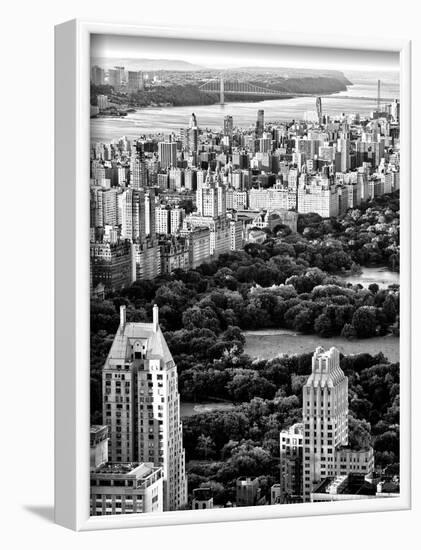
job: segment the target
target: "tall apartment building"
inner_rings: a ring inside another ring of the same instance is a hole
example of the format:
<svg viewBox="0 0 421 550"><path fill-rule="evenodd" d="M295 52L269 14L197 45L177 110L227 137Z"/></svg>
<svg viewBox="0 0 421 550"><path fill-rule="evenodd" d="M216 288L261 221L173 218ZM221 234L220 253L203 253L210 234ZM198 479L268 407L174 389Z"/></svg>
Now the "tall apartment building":
<svg viewBox="0 0 421 550"><path fill-rule="evenodd" d="M230 225L230 250L243 250L243 225L241 221L237 219L230 219L229 223Z"/></svg>
<svg viewBox="0 0 421 550"><path fill-rule="evenodd" d="M177 143L171 141L167 142L158 142L158 157L161 169L166 169L171 167L175 167L177 163Z"/></svg>
<svg viewBox="0 0 421 550"><path fill-rule="evenodd" d="M351 143L349 139L339 138L337 141L337 150L340 155L340 171L345 173L350 169L351 165L351 156L350 158L351 150Z"/></svg>
<svg viewBox="0 0 421 550"><path fill-rule="evenodd" d="M157 277L161 274L161 258L160 253L161 249L157 241L149 239L142 243L133 243L133 280L151 280Z"/></svg>
<svg viewBox="0 0 421 550"><path fill-rule="evenodd" d="M209 255L215 258L221 254L231 250L231 241L232 243L230 220L225 217L215 217L203 216L191 214L191 215L185 217L183 224L183 234L188 233L189 230L200 227L206 227L210 229Z"/></svg>
<svg viewBox="0 0 421 550"><path fill-rule="evenodd" d="M340 367L339 360L340 355L338 350L333 347L326 352L322 347L317 347L312 359L312 372L303 388L303 417L304 431L303 454L303 501L310 501L311 492L323 479L340 475L345 475L350 472L370 475L374 469L373 448L354 450L347 447L348 443L348 380Z"/></svg>
<svg viewBox="0 0 421 550"><path fill-rule="evenodd" d="M199 130L196 116L193 112L190 119L189 127L187 131L187 150L191 153L195 153L198 151L199 143Z"/></svg>
<svg viewBox="0 0 421 550"><path fill-rule="evenodd" d="M280 431L280 503L296 502L302 500L302 493L303 443L304 427L302 423L296 423L286 430Z"/></svg>
<svg viewBox="0 0 421 550"><path fill-rule="evenodd" d="M197 170L189 168L184 171L184 188L190 191L195 191L197 187Z"/></svg>
<svg viewBox="0 0 421 550"><path fill-rule="evenodd" d="M180 230L185 214L184 209L177 207L171 207L167 205L161 205L155 207L156 232L159 234L172 235L176 234Z"/></svg>
<svg viewBox="0 0 421 550"><path fill-rule="evenodd" d="M216 218L220 209L218 206L219 202L219 193L218 188L213 182L210 184L205 184L199 187L196 192L196 204L198 215L206 217Z"/></svg>
<svg viewBox="0 0 421 550"><path fill-rule="evenodd" d="M145 199L145 194L143 189L132 189L130 188L122 193L122 210L121 215L122 221L121 236L134 242L135 241L144 242L146 235L146 222Z"/></svg>
<svg viewBox="0 0 421 550"><path fill-rule="evenodd" d="M170 209L167 205L160 205L155 207L155 211L156 229L157 233L161 235L165 235L169 234L170 220Z"/></svg>
<svg viewBox="0 0 421 550"><path fill-rule="evenodd" d="M148 189L146 192L142 189L136 189L128 188L121 194L121 236L134 242L144 243L147 236L153 242L156 236L155 203L155 197L153 189Z"/></svg>
<svg viewBox="0 0 421 550"><path fill-rule="evenodd" d="M257 116L256 127L255 131L256 137L260 137L263 135L264 127L264 110L258 110Z"/></svg>
<svg viewBox="0 0 421 550"><path fill-rule="evenodd" d="M305 501L309 501L311 491L323 478L334 475L336 469L335 460L335 448L348 444L348 381L339 365L339 352L335 347L326 352L322 347L317 347L312 359L312 372L303 388L303 413L304 435L303 460L303 496Z"/></svg>
<svg viewBox="0 0 421 550"><path fill-rule="evenodd" d="M104 69L96 65L93 65L91 69L91 82L95 85L103 85L105 82L105 74Z"/></svg>
<svg viewBox="0 0 421 550"><path fill-rule="evenodd" d="M104 423L109 427L110 441L109 462L149 462L162 469L164 499L163 510L176 510L185 505L187 497L185 466L185 457L182 438L182 425L180 419L180 402L177 384L177 369L159 325L158 308L155 304L153 311L153 323L131 323L126 321L126 307L120 306L120 324L103 369L103 411Z"/></svg>
<svg viewBox="0 0 421 550"><path fill-rule="evenodd" d="M298 189L297 208L299 213L316 213L323 217L331 217L339 215L339 205L338 194L336 186L330 184L328 179L317 177L313 177L305 183L305 179L301 179Z"/></svg>
<svg viewBox="0 0 421 550"><path fill-rule="evenodd" d="M116 69L109 69L108 72L108 84L114 88L114 89L118 89L121 85L120 72Z"/></svg>
<svg viewBox="0 0 421 550"><path fill-rule="evenodd" d="M188 223L184 224L180 233L188 239L189 245L189 262L191 269L195 269L202 264L210 261L210 247L211 233L209 227L203 226L196 226L193 224Z"/></svg>
<svg viewBox="0 0 421 550"><path fill-rule="evenodd" d="M242 191L231 188L226 189L226 206L227 210L243 210L247 208L248 202L248 195L247 191Z"/></svg>
<svg viewBox="0 0 421 550"><path fill-rule="evenodd" d="M134 93L140 90L144 90L144 84L143 73L140 71L128 71L128 80L127 85L129 93Z"/></svg>
<svg viewBox="0 0 421 550"><path fill-rule="evenodd" d="M168 188L174 191L178 191L178 192L182 190L184 186L184 169L180 168L171 167L168 172Z"/></svg>
<svg viewBox="0 0 421 550"><path fill-rule="evenodd" d="M130 184L133 189L140 189L146 187L148 184L148 175L147 166L145 161L144 150L144 145L138 141L133 143L131 152L130 163Z"/></svg>
<svg viewBox="0 0 421 550"><path fill-rule="evenodd" d="M396 99L395 99L392 104L391 109L391 113L393 121L393 122L398 123L399 123L400 119L400 101Z"/></svg>
<svg viewBox="0 0 421 550"><path fill-rule="evenodd" d="M180 231L183 221L185 217L185 211L183 208L175 207L170 209L170 233L173 235Z"/></svg>

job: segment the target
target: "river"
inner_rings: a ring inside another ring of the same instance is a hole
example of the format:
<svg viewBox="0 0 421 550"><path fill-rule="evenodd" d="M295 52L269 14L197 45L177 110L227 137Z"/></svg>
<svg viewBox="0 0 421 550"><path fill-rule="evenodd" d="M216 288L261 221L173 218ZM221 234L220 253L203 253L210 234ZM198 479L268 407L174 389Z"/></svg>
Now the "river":
<svg viewBox="0 0 421 550"><path fill-rule="evenodd" d="M257 109L265 109L265 121L289 121L293 119L303 119L304 112L316 110L315 103L315 97L295 97L297 98L268 100L257 102L241 102L201 106L161 107L140 109L122 118L115 117L91 119L91 140L105 142L125 136L131 139L136 138L143 134L168 134L172 132L177 132L188 124L191 113L195 112L200 128L218 129L222 128L224 116L231 114L234 118L234 125L245 128L255 125ZM322 99L324 113L332 115L357 112L363 115L367 115L376 108L377 80L382 79L382 97L391 98L399 98L399 82L397 73L380 73L346 72L345 74L353 84L345 91L327 96ZM351 98L368 97L373 99L348 99Z"/></svg>
<svg viewBox="0 0 421 550"><path fill-rule="evenodd" d="M215 402L205 402L201 403L185 402L180 402L180 411L181 417L188 417L193 416L197 414L214 411L226 411L230 410L235 407L234 403L226 401L219 401Z"/></svg>
<svg viewBox="0 0 421 550"><path fill-rule="evenodd" d="M244 352L251 356L264 359L273 358L280 354L300 354L314 351L316 347L320 345L326 348L335 346L344 354L366 353L375 354L381 351L392 361L399 361L399 338L391 335L354 341L350 341L340 337L321 338L316 335L306 335L297 333L291 330L283 329L245 331L246 343ZM366 287L372 283L377 283L380 288L386 288L391 284L399 284L399 274L382 267L363 267L360 274L343 276L343 280L355 284L359 283Z"/></svg>
<svg viewBox="0 0 421 550"><path fill-rule="evenodd" d="M280 329L268 330L245 331L246 343L244 352L254 358L267 359L274 358L282 354L292 355L313 352L319 345L327 349L333 346L337 347L339 351L345 355L364 353L368 353L374 355L381 352L391 361L399 361L399 338L391 335L380 337L350 341L340 337L322 338L316 335L307 335L296 333L292 330Z"/></svg>
<svg viewBox="0 0 421 550"><path fill-rule="evenodd" d="M390 270L384 267L362 267L361 273L342 276L339 277L345 281L354 284L360 284L367 288L372 283L377 283L380 288L386 288L390 285L395 284L399 284L400 279L399 277L399 273L390 271Z"/></svg>

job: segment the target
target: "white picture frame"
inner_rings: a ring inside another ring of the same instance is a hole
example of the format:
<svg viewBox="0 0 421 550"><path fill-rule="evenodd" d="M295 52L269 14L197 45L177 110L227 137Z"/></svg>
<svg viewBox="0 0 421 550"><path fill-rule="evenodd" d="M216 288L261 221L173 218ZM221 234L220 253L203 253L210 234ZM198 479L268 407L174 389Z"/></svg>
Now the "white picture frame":
<svg viewBox="0 0 421 550"><path fill-rule="evenodd" d="M363 41L343 36L302 35L281 31L226 32L192 29L73 20L57 26L55 36L55 334L55 522L73 530L87 530L275 518L301 516L411 509L411 343L410 339L411 289L411 193L410 189L411 143L411 44L408 40L367 38ZM317 49L328 50L333 58L337 53L357 59L361 51L369 51L380 60L387 51L397 53L400 61L401 117L401 227L403 237L401 244L401 325L400 349L401 367L401 464L400 495L392 499L372 499L342 502L340 506L334 503L313 503L309 504L171 512L147 514L90 517L89 502L89 223L89 196L87 182L89 171L89 54L90 36L97 33L240 42L249 42L282 45L292 56L297 49L307 49L309 57Z"/></svg>

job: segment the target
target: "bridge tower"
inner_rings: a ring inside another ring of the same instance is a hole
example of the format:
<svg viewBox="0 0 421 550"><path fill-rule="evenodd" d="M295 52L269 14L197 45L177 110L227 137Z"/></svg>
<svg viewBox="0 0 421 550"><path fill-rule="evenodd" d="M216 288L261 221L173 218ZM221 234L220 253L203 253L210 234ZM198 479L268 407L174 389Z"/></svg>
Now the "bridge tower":
<svg viewBox="0 0 421 550"><path fill-rule="evenodd" d="M222 75L221 74L220 81L220 104L223 105L224 105L224 80Z"/></svg>

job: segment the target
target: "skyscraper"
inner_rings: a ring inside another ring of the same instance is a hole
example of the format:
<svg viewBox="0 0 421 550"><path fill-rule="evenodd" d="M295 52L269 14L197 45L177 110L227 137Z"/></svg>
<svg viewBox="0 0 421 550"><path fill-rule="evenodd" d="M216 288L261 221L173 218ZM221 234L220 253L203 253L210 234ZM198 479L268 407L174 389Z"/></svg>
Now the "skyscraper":
<svg viewBox="0 0 421 550"><path fill-rule="evenodd" d="M316 102L316 106L318 119L320 126L323 122L322 103L321 97L317 97Z"/></svg>
<svg viewBox="0 0 421 550"><path fill-rule="evenodd" d="M303 417L304 431L303 454L303 501L311 501L311 493L320 482L324 479L350 473L359 473L369 477L374 469L373 447L354 449L348 447L348 380L340 367L339 360L339 351L334 347L327 351L318 346L312 358L312 372L303 388Z"/></svg>
<svg viewBox="0 0 421 550"><path fill-rule="evenodd" d="M395 99L392 104L391 109L391 113L393 121L393 122L398 123L399 123L400 119L400 104L399 100Z"/></svg>
<svg viewBox="0 0 421 550"><path fill-rule="evenodd" d="M108 83L115 88L119 88L122 84L124 79L125 72L124 67L119 66L115 66L113 69L109 69L108 74Z"/></svg>
<svg viewBox="0 0 421 550"><path fill-rule="evenodd" d="M148 183L148 176L147 167L144 159L144 155L143 146L141 142L135 142L132 147L132 152L130 162L130 184L133 189L140 189L146 187Z"/></svg>
<svg viewBox="0 0 421 550"><path fill-rule="evenodd" d="M338 152L340 155L340 164L341 172L347 172L350 168L350 163L351 143L349 139L344 138L340 138L337 140Z"/></svg>
<svg viewBox="0 0 421 550"><path fill-rule="evenodd" d="M218 190L213 182L207 185L204 185L197 189L196 194L196 203L198 214L201 216L216 218L218 215Z"/></svg>
<svg viewBox="0 0 421 550"><path fill-rule="evenodd" d="M95 85L103 85L105 81L105 76L104 69L96 65L93 65L91 69L91 82Z"/></svg>
<svg viewBox="0 0 421 550"><path fill-rule="evenodd" d="M334 474L334 451L337 446L346 445L348 441L348 428L347 424L348 406L348 381L339 365L339 352L335 347L326 352L322 347L317 347L312 359L312 373L303 388L303 418L305 431L304 436L304 493L323 477Z"/></svg>
<svg viewBox="0 0 421 550"><path fill-rule="evenodd" d="M286 430L280 431L280 504L302 500L302 467L303 439L303 424L297 423Z"/></svg>
<svg viewBox="0 0 421 550"><path fill-rule="evenodd" d="M158 142L158 156L161 169L166 169L171 167L175 167L177 163L177 146L176 142L168 141L170 142Z"/></svg>
<svg viewBox="0 0 421 550"><path fill-rule="evenodd" d="M224 135L228 136L231 138L233 134L233 117L230 115L228 115L224 117Z"/></svg>
<svg viewBox="0 0 421 550"><path fill-rule="evenodd" d="M256 132L256 137L262 137L262 136L264 129L264 110L258 110L257 117L256 127L255 134Z"/></svg>
<svg viewBox="0 0 421 550"><path fill-rule="evenodd" d="M124 238L134 241L143 243L145 240L146 232L145 194L143 189L132 189L130 188L122 193L122 224L121 233Z"/></svg>
<svg viewBox="0 0 421 550"><path fill-rule="evenodd" d="M162 467L164 487L164 510L176 510L186 504L187 496L185 465L185 456L182 438L182 429L176 367L159 325L158 308L155 304L153 311L153 323L131 323L126 321L126 307L120 306L120 323L103 369L103 411L104 423L108 426L110 437L109 457L111 462L147 462Z"/></svg>
<svg viewBox="0 0 421 550"><path fill-rule="evenodd" d="M192 113L190 120L189 127L187 130L187 149L189 153L197 153L198 149L199 141L199 130L195 113Z"/></svg>
<svg viewBox="0 0 421 550"><path fill-rule="evenodd" d="M144 84L143 73L140 71L128 71L128 89L129 93L134 93L140 90L144 90Z"/></svg>
<svg viewBox="0 0 421 550"><path fill-rule="evenodd" d="M303 388L303 414L304 434L303 457L303 496L305 501L309 501L311 490L323 478L335 475L335 449L348 443L348 381L339 365L339 351L333 347L327 352L321 347L317 347L312 359L312 372Z"/></svg>

